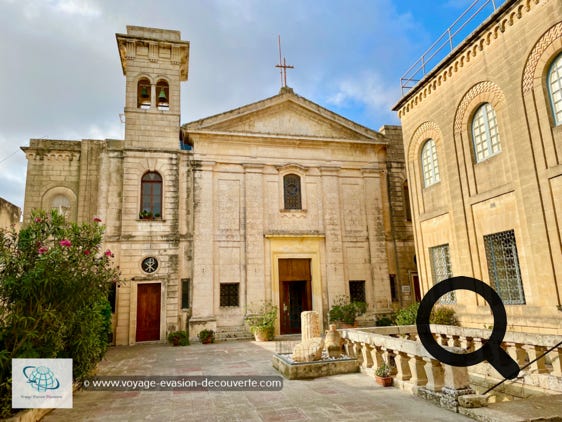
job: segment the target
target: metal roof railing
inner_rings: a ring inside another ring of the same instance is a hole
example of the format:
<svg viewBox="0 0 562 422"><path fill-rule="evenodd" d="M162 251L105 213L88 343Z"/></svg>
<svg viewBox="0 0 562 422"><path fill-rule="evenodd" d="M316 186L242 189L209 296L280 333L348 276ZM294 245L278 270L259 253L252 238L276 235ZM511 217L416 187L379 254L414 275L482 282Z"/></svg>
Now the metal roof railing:
<svg viewBox="0 0 562 422"><path fill-rule="evenodd" d="M400 79L403 96L411 89L432 69L452 51L461 42L483 22L487 18L499 8L506 0L475 0L470 5L421 56L404 74Z"/></svg>

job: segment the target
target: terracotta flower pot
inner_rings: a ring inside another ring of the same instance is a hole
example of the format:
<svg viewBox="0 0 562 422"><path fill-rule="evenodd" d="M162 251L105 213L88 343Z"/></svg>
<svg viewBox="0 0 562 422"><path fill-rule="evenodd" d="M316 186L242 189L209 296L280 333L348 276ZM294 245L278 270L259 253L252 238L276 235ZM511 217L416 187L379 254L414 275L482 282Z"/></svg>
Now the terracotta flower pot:
<svg viewBox="0 0 562 422"><path fill-rule="evenodd" d="M390 376L386 377L382 377L377 375L375 377L376 383L384 387L388 387L393 385L393 378Z"/></svg>

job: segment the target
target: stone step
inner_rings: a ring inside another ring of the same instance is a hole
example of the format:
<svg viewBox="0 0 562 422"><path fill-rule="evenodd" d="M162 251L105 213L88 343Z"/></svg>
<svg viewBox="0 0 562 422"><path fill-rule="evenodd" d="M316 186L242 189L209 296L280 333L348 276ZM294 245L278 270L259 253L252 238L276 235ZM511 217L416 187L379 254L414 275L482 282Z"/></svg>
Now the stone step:
<svg viewBox="0 0 562 422"><path fill-rule="evenodd" d="M216 331L215 336L216 341L227 341L246 340L250 340L254 338L252 334L243 326L235 326L233 327L217 327Z"/></svg>

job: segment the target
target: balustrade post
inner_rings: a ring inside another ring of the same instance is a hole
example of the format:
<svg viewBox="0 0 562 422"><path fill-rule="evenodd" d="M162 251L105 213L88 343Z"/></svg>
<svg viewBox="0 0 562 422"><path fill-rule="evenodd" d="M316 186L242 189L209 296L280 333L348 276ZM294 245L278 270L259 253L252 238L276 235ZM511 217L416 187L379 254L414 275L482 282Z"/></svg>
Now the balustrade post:
<svg viewBox="0 0 562 422"><path fill-rule="evenodd" d="M362 361L361 363L364 368L369 368L373 366L373 360L371 354L372 347L370 344L366 343L361 343Z"/></svg>
<svg viewBox="0 0 562 422"><path fill-rule="evenodd" d="M374 370L375 370L380 367L384 363L383 352L381 347L375 345L370 352L371 352L371 354Z"/></svg>
<svg viewBox="0 0 562 422"><path fill-rule="evenodd" d="M461 344L460 348L461 347L463 348L469 353L475 351L473 339L472 337L463 337L460 342Z"/></svg>
<svg viewBox="0 0 562 422"><path fill-rule="evenodd" d="M550 357L553 369L551 374L558 377L562 377L562 347L559 347L550 352L548 355Z"/></svg>
<svg viewBox="0 0 562 422"><path fill-rule="evenodd" d="M514 361L521 367L525 364L526 358L526 353L524 349L523 350L523 345L519 343L512 343L508 342L507 344L506 342L507 348L507 352Z"/></svg>
<svg viewBox="0 0 562 422"><path fill-rule="evenodd" d="M524 348L527 352L530 361L532 361L546 351L546 347L542 346L534 345L525 345ZM530 365L531 371L538 373L547 373L549 372L545 364L545 357L543 357Z"/></svg>
<svg viewBox="0 0 562 422"><path fill-rule="evenodd" d="M391 371L391 375L395 375L397 371L396 369L396 365L394 357L395 355L394 351L390 349L384 349L383 355L385 363L390 367Z"/></svg>
<svg viewBox="0 0 562 422"><path fill-rule="evenodd" d="M442 390L444 383L444 369L441 363L437 360L429 358L423 358L426 362L424 367L427 379L427 382L425 386L428 390L435 392L439 392Z"/></svg>
<svg viewBox="0 0 562 422"><path fill-rule="evenodd" d="M395 356L395 360L397 372L396 377L398 380L405 381L410 380L412 377L410 370L409 361L410 360L407 354L403 352L398 352Z"/></svg>
<svg viewBox="0 0 562 422"><path fill-rule="evenodd" d="M353 345L353 350L354 356L357 360L359 365L362 366L363 364L363 360L362 347L361 343L357 342L354 342Z"/></svg>
<svg viewBox="0 0 562 422"><path fill-rule="evenodd" d="M423 386L428 382L424 368L425 362L421 356L413 355L408 355L410 359L409 359L408 363L410 367L410 372L412 376L410 379L411 383L416 386Z"/></svg>

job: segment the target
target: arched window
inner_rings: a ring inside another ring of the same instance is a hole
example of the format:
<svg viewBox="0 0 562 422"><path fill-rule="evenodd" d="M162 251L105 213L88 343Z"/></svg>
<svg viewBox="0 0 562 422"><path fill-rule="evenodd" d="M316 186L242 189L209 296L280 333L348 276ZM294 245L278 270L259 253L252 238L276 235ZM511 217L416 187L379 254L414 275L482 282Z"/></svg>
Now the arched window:
<svg viewBox="0 0 562 422"><path fill-rule="evenodd" d="M559 54L557 58L553 62L548 73L548 88L552 109L555 125L562 125L562 54Z"/></svg>
<svg viewBox="0 0 562 422"><path fill-rule="evenodd" d="M301 196L301 184L300 177L295 174L288 174L283 177L284 189L284 209L296 209L298 210L302 209Z"/></svg>
<svg viewBox="0 0 562 422"><path fill-rule="evenodd" d="M157 108L160 110L169 110L169 87L168 83L164 80L159 80L156 86L156 90Z"/></svg>
<svg viewBox="0 0 562 422"><path fill-rule="evenodd" d="M143 109L149 109L151 106L151 86L150 82L147 78L143 78L139 80L137 87L137 107Z"/></svg>
<svg viewBox="0 0 562 422"><path fill-rule="evenodd" d="M70 208L71 206L70 201L65 195L61 194L56 194L51 201L51 207L52 209L56 209L59 213L60 214L66 216L64 217L69 217L70 215Z"/></svg>
<svg viewBox="0 0 562 422"><path fill-rule="evenodd" d="M156 172L146 172L142 178L141 183L141 209L139 217L142 219L161 218L162 210L162 178L160 174Z"/></svg>
<svg viewBox="0 0 562 422"><path fill-rule="evenodd" d="M500 140L495 112L490 103L483 103L477 110L474 115L472 122L472 137L476 162L480 162L485 160L491 156L501 152Z"/></svg>
<svg viewBox="0 0 562 422"><path fill-rule="evenodd" d="M439 168L436 149L436 145L434 139L428 139L424 144L422 148L421 155L422 170L424 185L425 188L439 182L440 181Z"/></svg>

